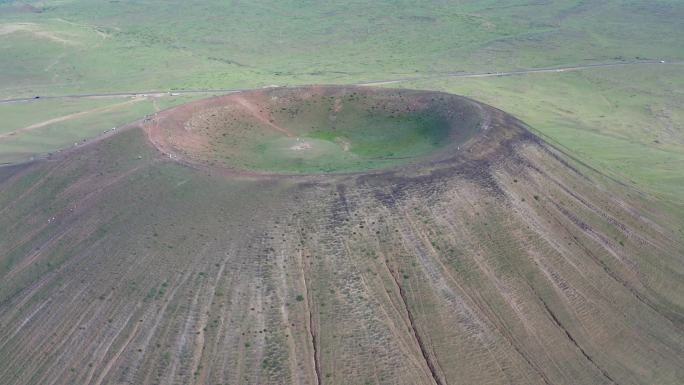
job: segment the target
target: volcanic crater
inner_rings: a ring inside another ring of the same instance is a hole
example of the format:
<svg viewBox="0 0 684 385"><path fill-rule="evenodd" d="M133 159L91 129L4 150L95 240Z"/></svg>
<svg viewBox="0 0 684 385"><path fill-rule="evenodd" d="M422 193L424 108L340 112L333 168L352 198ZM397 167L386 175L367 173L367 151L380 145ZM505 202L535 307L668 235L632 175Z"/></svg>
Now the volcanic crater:
<svg viewBox="0 0 684 385"><path fill-rule="evenodd" d="M480 104L463 97L437 92L353 87L320 86L299 88L274 88L238 93L199 101L161 112L147 128L152 140L159 149L182 161L239 172L256 173L303 174L357 172L396 168L403 165L412 165L448 158L458 151L483 128L486 113Z"/></svg>

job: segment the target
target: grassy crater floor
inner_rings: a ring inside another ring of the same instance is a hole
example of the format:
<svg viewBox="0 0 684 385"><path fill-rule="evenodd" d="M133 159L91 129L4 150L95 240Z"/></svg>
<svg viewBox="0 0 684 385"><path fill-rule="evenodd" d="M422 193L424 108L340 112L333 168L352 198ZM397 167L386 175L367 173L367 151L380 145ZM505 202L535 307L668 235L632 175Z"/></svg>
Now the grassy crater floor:
<svg viewBox="0 0 684 385"><path fill-rule="evenodd" d="M196 102L166 111L158 115L149 125L151 136L159 148L173 156L189 161L234 170L283 173L320 173L365 171L430 160L457 151L481 126L481 116L477 105L462 97L441 93L420 91L371 89L360 87L308 87L304 88L274 88L230 95Z"/></svg>

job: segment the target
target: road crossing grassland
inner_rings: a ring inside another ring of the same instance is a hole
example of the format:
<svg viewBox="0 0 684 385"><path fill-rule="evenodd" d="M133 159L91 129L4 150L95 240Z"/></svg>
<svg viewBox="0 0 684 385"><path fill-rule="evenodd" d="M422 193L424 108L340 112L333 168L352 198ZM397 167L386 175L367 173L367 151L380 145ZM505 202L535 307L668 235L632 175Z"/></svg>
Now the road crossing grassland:
<svg viewBox="0 0 684 385"><path fill-rule="evenodd" d="M399 84L424 80L452 78L483 78L546 73L559 73L609 67L617 67L637 65L655 65L663 64L680 65L684 62L675 62L667 63L660 61L650 61L619 62L599 63L595 64L533 69L475 73L447 73L379 80L356 83L350 85L365 86L379 86ZM0 103L10 103L38 101L44 99L68 99L114 97L160 97L193 94L223 94L248 91L253 90L253 88L230 89L226 88L216 89L191 89L167 91L157 90L122 92L110 92L56 95L50 95L8 99L0 100ZM307 86L306 84L293 86Z"/></svg>

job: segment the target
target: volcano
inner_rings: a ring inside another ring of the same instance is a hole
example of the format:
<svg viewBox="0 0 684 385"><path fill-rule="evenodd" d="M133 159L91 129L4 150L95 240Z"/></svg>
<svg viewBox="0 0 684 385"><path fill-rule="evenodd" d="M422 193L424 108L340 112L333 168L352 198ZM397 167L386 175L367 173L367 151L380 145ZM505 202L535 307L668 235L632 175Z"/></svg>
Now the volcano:
<svg viewBox="0 0 684 385"><path fill-rule="evenodd" d="M0 383L5 384L559 384L680 384L684 374L684 243L673 218L655 206L652 197L608 177L534 135L523 122L495 108L464 97L432 91L317 86L261 89L202 100L162 111L87 144L39 160L0 168Z"/></svg>

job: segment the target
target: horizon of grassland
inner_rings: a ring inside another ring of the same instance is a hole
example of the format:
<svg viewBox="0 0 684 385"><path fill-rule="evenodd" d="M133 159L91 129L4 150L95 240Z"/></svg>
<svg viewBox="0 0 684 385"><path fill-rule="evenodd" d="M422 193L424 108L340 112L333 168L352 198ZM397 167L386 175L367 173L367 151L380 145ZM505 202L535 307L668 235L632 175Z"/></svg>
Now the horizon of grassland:
<svg viewBox="0 0 684 385"><path fill-rule="evenodd" d="M676 1L555 1L529 4L519 0L447 2L367 1L342 2L282 1L241 2L205 1L198 5L179 1L99 2L77 0L69 2L23 2L33 9L12 1L0 1L0 94L1 98L77 92L126 91L133 89L254 88L274 84L350 83L420 75L430 76L461 71L494 72L628 60L651 60L678 61L684 59L684 40L678 39L684 4ZM392 86L446 91L473 97L518 116L538 134L584 162L640 190L654 195L684 211L684 202L678 193L684 183L684 112L684 74L680 66L604 67L572 73L535 74L473 79L450 78L417 80ZM156 111L200 96L159 98L41 101L0 106L0 151L0 163L11 162L71 145Z"/></svg>

